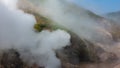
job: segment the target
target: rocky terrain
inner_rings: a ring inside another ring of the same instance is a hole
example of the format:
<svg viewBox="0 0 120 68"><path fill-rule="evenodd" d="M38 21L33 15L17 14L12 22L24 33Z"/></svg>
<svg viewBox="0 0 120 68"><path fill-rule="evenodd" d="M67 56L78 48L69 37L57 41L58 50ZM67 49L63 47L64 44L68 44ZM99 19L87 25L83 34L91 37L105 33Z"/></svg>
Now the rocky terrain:
<svg viewBox="0 0 120 68"><path fill-rule="evenodd" d="M116 11L118 12L114 12L106 14L105 13L105 17L106 17L116 22L120 23L119 21L120 17L120 11Z"/></svg>

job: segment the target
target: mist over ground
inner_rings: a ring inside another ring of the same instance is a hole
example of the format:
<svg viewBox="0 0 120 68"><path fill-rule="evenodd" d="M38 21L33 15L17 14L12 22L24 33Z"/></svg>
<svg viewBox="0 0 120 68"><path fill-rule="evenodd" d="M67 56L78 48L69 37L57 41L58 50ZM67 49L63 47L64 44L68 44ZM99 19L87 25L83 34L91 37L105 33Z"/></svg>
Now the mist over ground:
<svg viewBox="0 0 120 68"><path fill-rule="evenodd" d="M107 42L106 40L109 40L111 38L111 34L104 28L103 29L103 25L102 27L99 22L94 20L92 16L89 13L91 12L87 10L74 4L70 1L66 0L53 0L51 1L47 0L43 1L37 0L30 0L32 3L40 9L40 12L39 13L44 16L48 18L53 20L56 23L67 28L68 29L73 32L80 36L81 38L86 39L87 39L93 42L94 41L96 42L97 41L101 42L103 40ZM94 17L94 14L93 15Z"/></svg>

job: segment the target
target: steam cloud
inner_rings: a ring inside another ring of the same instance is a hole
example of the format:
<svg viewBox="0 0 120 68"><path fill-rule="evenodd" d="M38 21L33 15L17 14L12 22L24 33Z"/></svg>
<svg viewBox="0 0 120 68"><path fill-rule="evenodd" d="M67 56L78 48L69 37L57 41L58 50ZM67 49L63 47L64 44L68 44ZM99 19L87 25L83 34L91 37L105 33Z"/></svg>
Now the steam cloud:
<svg viewBox="0 0 120 68"><path fill-rule="evenodd" d="M45 68L59 68L61 63L59 59L56 56L55 51L58 49L60 49L70 44L70 35L66 32L63 30L59 30L59 29L55 31L49 32L51 31L45 30L39 33L35 33L33 27L36 21L35 20L34 16L25 13L17 8L16 4L17 2L17 0L0 0L0 51L9 49L13 48L17 50L20 54L22 56L20 56L25 62L36 63L41 66L45 66Z"/></svg>
<svg viewBox="0 0 120 68"><path fill-rule="evenodd" d="M39 65L42 65L46 67L44 68L59 68L61 62L60 61L56 56L55 53L56 50L66 46L70 44L70 35L66 32L63 30L58 30L50 32L51 31L45 30L39 33L35 33L33 27L33 26L35 23L36 22L34 16L25 13L17 8L17 1L19 0L0 0L0 50L4 50L13 48L17 50L20 53L21 57L25 62L36 63ZM30 1L36 5L42 11L37 13L39 13L44 16L52 20L58 24L65 27L66 28L77 34L80 38L86 39L93 42L111 42L111 38L112 38L111 34L105 29L96 21L89 15L89 11L86 10L71 3L70 0L27 0Z"/></svg>

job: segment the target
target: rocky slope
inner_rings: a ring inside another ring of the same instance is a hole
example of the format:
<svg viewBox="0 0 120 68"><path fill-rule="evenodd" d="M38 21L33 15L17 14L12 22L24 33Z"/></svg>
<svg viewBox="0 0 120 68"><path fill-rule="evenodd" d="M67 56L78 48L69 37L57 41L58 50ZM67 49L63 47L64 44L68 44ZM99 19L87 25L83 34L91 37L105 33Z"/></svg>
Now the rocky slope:
<svg viewBox="0 0 120 68"><path fill-rule="evenodd" d="M57 54L57 57L61 59L63 68L90 68L90 67L93 68L98 68L99 65L99 68L113 68L118 62L118 55L115 54L115 53L104 49L104 46L99 45L95 43L93 43L85 39L81 38L76 34L74 32L70 32L71 36L72 36L71 41L71 46L67 47L66 47L62 50L58 50L56 54ZM114 21L108 19L97 15L89 11L86 12L88 12L87 14L89 18L90 16L92 20L96 21L96 23L98 23L104 28L97 31L101 32L99 33L107 34L103 37L107 38L111 39L111 40L107 42L108 43L112 42L110 41L115 41L120 38L119 35L120 37L119 31L118 33L119 27L118 25L114 23ZM29 12L33 14L37 19L37 21L38 23L41 18L40 16L44 16L45 15L41 15L37 12L43 11L41 10L36 10L34 5L30 5L32 6L32 8L30 11L28 7L27 9L28 14ZM82 11L78 9L80 8L73 6L78 10L77 12L75 10L76 14L78 11ZM38 16L37 16L33 13L38 13ZM26 8L20 8L24 10ZM68 29L67 29L68 31L70 30ZM32 11L35 10L37 11ZM73 11L71 11L73 12L75 12ZM53 27L52 25L51 27ZM106 44L106 40L105 42Z"/></svg>
<svg viewBox="0 0 120 68"><path fill-rule="evenodd" d="M120 23L120 11L116 12L114 12L106 14L105 17L106 17L119 23Z"/></svg>
<svg viewBox="0 0 120 68"><path fill-rule="evenodd" d="M74 32L70 31L70 30L65 28L64 30L68 31L71 35L71 45L66 47L65 48L61 50L57 50L56 52L56 56L60 59L62 63L62 67L65 68L99 68L111 68L115 67L116 68L116 66L118 63L119 57L114 52L110 52L110 51L104 49L103 45L100 45L96 43L94 43L88 40L82 38L77 34ZM37 23L34 27L36 29L37 29L39 33L42 30L53 30L62 27L56 27L52 25L51 24L52 20L45 17L43 17L45 16L38 13L43 10L38 10L37 7L27 1L23 0L24 1L20 1L19 4L22 3L22 7L20 4L19 7L20 9L24 10L24 12L34 15L36 19ZM6 52L6 51L2 54L0 62L0 68L31 68L43 68L41 67L43 66L39 67L35 64L31 65L29 65L21 60L19 56L20 55L17 51L13 49ZM104 29L100 29L96 30L100 33L103 33L105 38L111 39L108 43L116 39L120 39L119 38L120 35L116 29L118 29L118 26L112 23L114 21L108 20L106 18L98 16L91 12L87 11L88 12L87 15L89 17L93 20L100 24L103 28ZM74 11L74 10L71 12L80 12L78 11ZM104 41L105 40L101 41L104 42ZM78 7L77 8L79 11ZM42 24L43 26L40 25ZM117 48L113 49L114 50ZM75 7L74 5L73 7ZM24 7L25 6L27 7Z"/></svg>

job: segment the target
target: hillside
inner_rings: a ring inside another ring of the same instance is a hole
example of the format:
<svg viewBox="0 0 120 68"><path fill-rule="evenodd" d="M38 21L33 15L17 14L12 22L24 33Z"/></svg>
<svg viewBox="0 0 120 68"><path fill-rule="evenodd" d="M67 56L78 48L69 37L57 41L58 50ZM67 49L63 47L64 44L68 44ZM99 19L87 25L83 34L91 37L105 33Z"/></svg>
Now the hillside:
<svg viewBox="0 0 120 68"><path fill-rule="evenodd" d="M7 45L11 46L11 47L7 49L2 49L1 47L0 59L0 68L99 68L116 68L116 66L119 66L120 53L119 48L120 30L119 32L120 26L113 22L116 22L114 21L101 16L94 14L94 13L76 5L65 0L47 0L43 1L37 0L19 0L17 4L17 9L11 10L12 9L1 8L1 5L0 7L1 11L0 20L0 24L2 28L0 31L2 32L0 35L0 40L2 47ZM8 21L5 20L7 19ZM10 25L5 25L8 24ZM5 44L8 43L10 44Z"/></svg>
<svg viewBox="0 0 120 68"><path fill-rule="evenodd" d="M118 11L119 12L114 12L106 14L106 17L110 19L115 21L116 22L120 23L120 12Z"/></svg>

